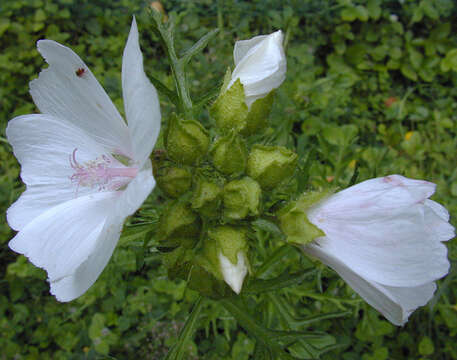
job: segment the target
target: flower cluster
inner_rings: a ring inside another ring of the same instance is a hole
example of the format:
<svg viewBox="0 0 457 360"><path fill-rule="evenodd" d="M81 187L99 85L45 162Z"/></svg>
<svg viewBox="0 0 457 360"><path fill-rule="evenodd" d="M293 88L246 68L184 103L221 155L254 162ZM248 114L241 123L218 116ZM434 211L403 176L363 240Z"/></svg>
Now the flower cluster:
<svg viewBox="0 0 457 360"><path fill-rule="evenodd" d="M59 301L70 301L82 295L96 280L110 259L119 238L125 219L136 212L157 184L165 206L154 232L169 276L185 279L190 287L209 297L216 298L239 294L249 273L255 248L251 241L252 222L267 216L277 223L287 242L332 268L362 297L394 324L403 325L413 311L430 300L436 288L435 281L448 273L447 247L442 243L454 237L454 229L449 223L449 214L443 206L429 199L436 187L429 182L392 175L365 181L336 193L310 191L297 196L292 190L300 173L297 169L298 156L293 150L262 141L262 135L269 130L268 118L275 90L285 80L286 62L281 31L236 42L234 52L234 71L228 71L220 93L208 110L215 128L206 129L191 112L172 113L167 120L163 136L164 149L159 149L151 162L150 156L160 132L161 118L157 91L145 75L136 22L134 18L123 55L122 82L126 124L105 92L83 61L71 49L49 40L38 41L38 49L49 65L30 85L30 92L41 113L16 117L8 123L7 136L22 167L21 178L28 188L8 210L7 217L10 226L19 233L8 243L11 249L28 257L31 262L47 271L52 293Z"/></svg>

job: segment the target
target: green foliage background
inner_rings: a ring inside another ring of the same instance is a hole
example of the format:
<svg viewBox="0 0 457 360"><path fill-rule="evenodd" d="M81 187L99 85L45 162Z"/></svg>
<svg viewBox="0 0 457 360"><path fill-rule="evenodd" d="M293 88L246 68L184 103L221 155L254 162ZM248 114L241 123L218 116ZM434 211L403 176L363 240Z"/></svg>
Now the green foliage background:
<svg viewBox="0 0 457 360"><path fill-rule="evenodd" d="M178 24L178 47L184 49L210 30L218 26L222 30L204 53L194 59L189 77L195 98L221 84L226 67L233 65L231 54L235 40L283 29L287 48L288 66L287 79L278 92L272 115L273 135L280 144L295 147L302 159L303 185L307 180L316 187L332 185L346 187L358 166L358 182L371 177L397 173L438 183L435 198L451 211L451 222L456 226L457 208L457 87L457 6L453 0L325 0L187 1L168 0L162 2L168 13L176 13ZM58 303L49 293L44 271L36 268L6 246L13 234L5 220L5 211L24 189L19 177L19 167L4 136L7 121L15 116L37 111L28 93L28 82L37 76L44 63L35 48L37 39L48 38L67 44L84 59L122 112L120 77L121 57L133 13L138 18L147 73L172 87L172 81L164 54L148 27L147 3L140 0L3 0L0 5L0 314L0 359L121 359L128 358L161 359L173 343L197 296L181 282L168 280L157 251L145 251L144 241L152 241L149 227L133 230L133 224L128 224L112 259L100 278L86 295L70 303ZM320 358L349 360L418 359L457 359L455 340L457 333L457 246L455 238L448 243L451 273L439 283L439 289L429 305L414 313L404 328L394 327L361 300L333 271L318 264L318 277L305 279L300 285L248 299L260 320L277 329L321 330L331 334L306 349L297 348L296 355L308 359L334 344L339 344ZM207 300L199 321L200 326L193 342L188 345L188 359L250 359L255 343L220 304ZM272 276L288 270L292 272L316 266L292 250L278 263ZM347 309L348 316L305 326L295 318ZM259 229L259 239L266 247L257 249L260 257L267 258L269 249L282 245L272 243L268 231ZM158 216L154 194L140 211L152 224ZM164 118L172 109L166 97L161 97Z"/></svg>

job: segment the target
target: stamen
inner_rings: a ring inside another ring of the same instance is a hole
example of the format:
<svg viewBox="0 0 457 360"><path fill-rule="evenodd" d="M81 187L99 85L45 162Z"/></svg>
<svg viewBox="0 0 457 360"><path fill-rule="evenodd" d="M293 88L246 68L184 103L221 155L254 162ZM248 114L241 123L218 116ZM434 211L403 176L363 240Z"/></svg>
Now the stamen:
<svg viewBox="0 0 457 360"><path fill-rule="evenodd" d="M74 172L70 179L72 182L77 184L77 192L80 186L90 187L91 188L98 187L98 191L105 190L115 191L125 186L138 174L138 168L124 166L112 157L105 155L100 156L94 160L89 161L82 164L77 161L76 156L77 147L75 148L69 158L70 164Z"/></svg>

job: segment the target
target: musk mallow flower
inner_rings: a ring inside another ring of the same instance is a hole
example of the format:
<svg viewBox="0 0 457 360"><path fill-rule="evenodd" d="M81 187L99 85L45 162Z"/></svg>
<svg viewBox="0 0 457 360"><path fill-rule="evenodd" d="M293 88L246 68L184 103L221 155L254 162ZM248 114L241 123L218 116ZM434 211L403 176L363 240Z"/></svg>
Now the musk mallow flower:
<svg viewBox="0 0 457 360"><path fill-rule="evenodd" d="M82 295L96 280L108 262L118 241L124 219L135 212L155 186L149 157L159 133L161 119L157 92L144 73L142 54L139 46L137 25L134 18L123 55L122 72L122 86L127 126L114 105L87 66L72 50L51 40L42 40L37 43L38 50L49 65L30 85L30 93L41 114L32 114L16 117L9 122L6 133L15 155L22 166L21 177L28 188L7 211L7 219L10 226L19 233L8 243L11 249L26 256L33 264L46 270L52 293L59 301L69 301Z"/></svg>
<svg viewBox="0 0 457 360"><path fill-rule="evenodd" d="M256 100L264 97L274 89L279 87L285 79L287 65L283 45L283 33L279 30L269 35L260 35L248 40L236 41L234 49L234 58L235 68L231 75L231 80L227 88L230 88L239 78L244 88L246 105L250 107Z"/></svg>
<svg viewBox="0 0 457 360"><path fill-rule="evenodd" d="M335 270L357 293L395 325L403 325L415 309L426 304L432 297L436 289L435 281L448 273L449 265L446 246L442 242L455 237L453 226L449 224L449 213L443 206L428 198L434 193L436 185L426 181L408 179L398 174L364 181L319 201L307 209L306 216L310 222L325 234L302 246L305 253L317 258Z"/></svg>

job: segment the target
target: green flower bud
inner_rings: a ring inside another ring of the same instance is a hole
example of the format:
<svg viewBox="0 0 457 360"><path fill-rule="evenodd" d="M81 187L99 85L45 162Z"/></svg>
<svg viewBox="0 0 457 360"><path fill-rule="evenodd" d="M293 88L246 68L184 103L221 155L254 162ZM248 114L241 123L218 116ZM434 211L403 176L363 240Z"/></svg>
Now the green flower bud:
<svg viewBox="0 0 457 360"><path fill-rule="evenodd" d="M176 115L172 115L165 133L165 139L168 156L176 162L191 165L200 159L207 152L209 144L209 138L208 133L205 129L199 122L192 120L181 120Z"/></svg>
<svg viewBox="0 0 457 360"><path fill-rule="evenodd" d="M244 229L233 226L219 226L208 230L208 237L205 241L202 251L197 258L197 263L214 275L217 279L222 280L223 276L221 267L219 254L224 255L232 264L237 264L238 260L238 252L245 254L247 250L246 233Z"/></svg>
<svg viewBox="0 0 457 360"><path fill-rule="evenodd" d="M195 244L199 237L200 231L200 221L198 215L191 210L188 204L177 201L173 201L162 215L159 223L157 236L162 246L173 247L179 246L181 245L187 248L192 248Z"/></svg>
<svg viewBox="0 0 457 360"><path fill-rule="evenodd" d="M215 183L211 182L201 179L197 184L195 189L191 203L192 208L204 216L209 217L218 217L218 211L221 201L221 187Z"/></svg>
<svg viewBox="0 0 457 360"><path fill-rule="evenodd" d="M192 176L190 172L183 168L172 166L163 166L157 169L154 168L154 176L157 182L158 187L165 193L171 197L177 198L184 193L190 188L192 180Z"/></svg>
<svg viewBox="0 0 457 360"><path fill-rule="evenodd" d="M248 112L248 108L245 102L244 88L239 79L237 79L235 83L227 90L223 91L210 109L210 114L216 121L216 125L219 130L223 132L227 132L231 130L240 131L246 127L246 119Z"/></svg>
<svg viewBox="0 0 457 360"><path fill-rule="evenodd" d="M278 217L281 229L286 236L288 242L298 244L306 244L312 241L318 237L325 236L323 232L309 221L307 215L308 209L314 204L320 201L329 194L326 192L312 192L301 195L299 199L289 204L278 213Z"/></svg>
<svg viewBox="0 0 457 360"><path fill-rule="evenodd" d="M297 161L297 154L287 148L278 146L271 146L255 145L252 149L249 155L247 165L247 174L260 183L261 187L265 189L272 189L281 182L294 174Z"/></svg>
<svg viewBox="0 0 457 360"><path fill-rule="evenodd" d="M255 216L259 214L261 189L258 183L250 177L244 177L243 179L231 181L225 185L223 198L224 208L224 216L233 220L239 220L249 216Z"/></svg>
<svg viewBox="0 0 457 360"><path fill-rule="evenodd" d="M247 155L247 149L244 140L239 136L232 132L231 134L222 137L217 140L211 150L212 161L216 169L227 175L243 173L246 167Z"/></svg>
<svg viewBox="0 0 457 360"><path fill-rule="evenodd" d="M208 230L208 244L212 243L216 245L213 249L213 245L208 245L211 250L211 252L207 254L210 255L211 262L215 264L219 267L219 257L215 257L220 251L231 263L236 264L238 261L238 252L247 253L248 247L246 237L246 232L244 228L242 228L231 226L220 226ZM219 276L221 276L220 268L219 271Z"/></svg>
<svg viewBox="0 0 457 360"><path fill-rule="evenodd" d="M208 236L207 247L211 250L205 254L211 267L207 270L213 271L216 277L221 278L231 287L234 292L238 294L241 290L244 279L248 271L248 263L246 255L247 249L246 235L244 230L239 228L227 226L222 226L208 230Z"/></svg>

